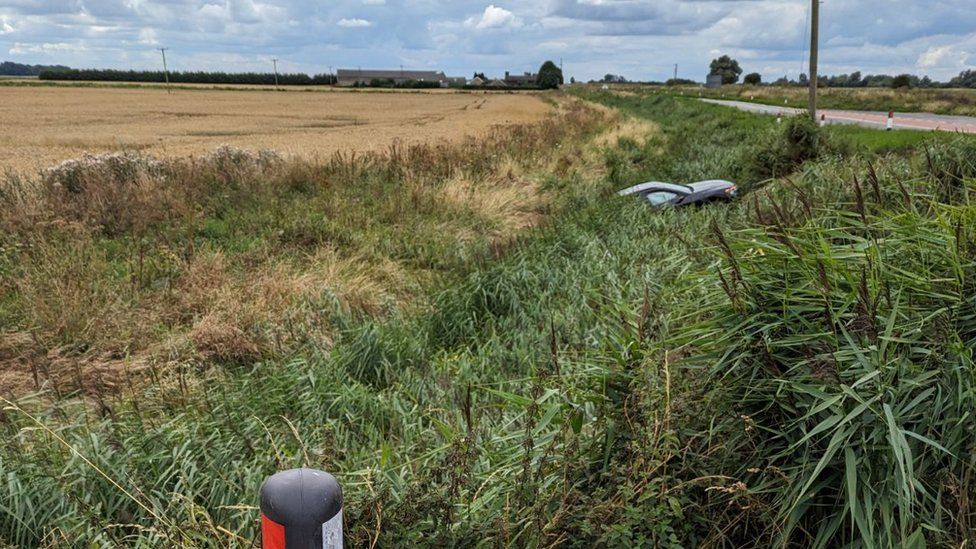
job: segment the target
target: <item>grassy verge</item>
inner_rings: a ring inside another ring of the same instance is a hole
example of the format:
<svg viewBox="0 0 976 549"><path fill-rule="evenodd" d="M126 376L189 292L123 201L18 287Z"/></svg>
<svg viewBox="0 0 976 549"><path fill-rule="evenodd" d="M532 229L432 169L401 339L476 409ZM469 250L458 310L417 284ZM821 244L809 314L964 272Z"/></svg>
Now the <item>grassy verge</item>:
<svg viewBox="0 0 976 549"><path fill-rule="evenodd" d="M945 137L934 132L907 130L902 130L889 132L876 129L850 125L835 125L830 127L829 132L840 139L849 142L854 149L863 149L869 152L883 155L889 153L910 154L914 151L923 149L926 144L938 142Z"/></svg>
<svg viewBox="0 0 976 549"><path fill-rule="evenodd" d="M976 116L976 90L962 89L924 89L898 90L879 88L860 88L856 89L834 88L820 88L817 100L821 108L847 110L873 111L924 112L947 115ZM701 92L706 97L717 99L734 99L773 105L806 108L808 91L804 88L787 88L771 86L758 87L743 85L732 85L716 89L682 88L687 95L696 96Z"/></svg>
<svg viewBox="0 0 976 549"><path fill-rule="evenodd" d="M72 543L246 546L257 536L256 488L263 476L283 467L309 465L333 471L345 486L347 542L351 545L429 545L712 546L961 544L974 536L974 440L969 415L976 401L973 219L974 141L956 137L898 156L853 150L803 123L776 125L767 119L674 98L588 94L586 98L631 117L602 138L601 166L583 165L601 176L589 185L572 168L588 149L561 150L538 189L563 198L547 223L486 245L493 252L450 256L450 275L415 292L420 305L330 316L330 346L310 339L283 351L234 361L203 360L147 369L148 383L87 400L34 395L6 405L0 426L10 443L0 450L0 539L15 545ZM686 180L731 177L751 193L730 206L661 211L612 197L611 191L644 178ZM383 232L366 247L382 246L396 236ZM552 146L532 150L532 157L550 157ZM381 185L376 196L398 193L395 186Z"/></svg>

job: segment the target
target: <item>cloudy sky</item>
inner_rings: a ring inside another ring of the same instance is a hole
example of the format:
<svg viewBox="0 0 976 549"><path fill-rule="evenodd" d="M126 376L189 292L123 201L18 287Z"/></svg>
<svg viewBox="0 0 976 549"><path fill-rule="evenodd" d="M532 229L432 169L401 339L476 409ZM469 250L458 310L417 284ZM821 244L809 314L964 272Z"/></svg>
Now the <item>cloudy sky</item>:
<svg viewBox="0 0 976 549"><path fill-rule="evenodd" d="M680 76L703 80L709 60L724 52L738 58L747 72L758 71L769 81L785 74L795 77L802 69L807 47L808 0L531 0L251 0L0 0L0 60L105 68L156 68L160 63L157 47L166 46L171 70L270 71L272 57L280 58L279 67L284 71L326 72L329 67L436 68L467 77L476 69L492 75L536 69L546 59L564 62L566 78L589 79L612 73L635 79L667 79L677 62ZM826 72L914 73L944 80L976 64L976 0L823 0L821 63Z"/></svg>

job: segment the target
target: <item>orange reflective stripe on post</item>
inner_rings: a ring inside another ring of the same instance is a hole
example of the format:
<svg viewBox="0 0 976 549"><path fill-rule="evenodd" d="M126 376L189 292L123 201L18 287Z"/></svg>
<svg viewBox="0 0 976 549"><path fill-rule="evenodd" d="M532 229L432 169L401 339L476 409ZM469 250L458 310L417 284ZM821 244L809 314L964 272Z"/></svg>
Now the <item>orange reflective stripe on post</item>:
<svg viewBox="0 0 976 549"><path fill-rule="evenodd" d="M261 517L262 547L265 549L286 549L285 534L285 530L284 526L275 522L270 519L262 512Z"/></svg>

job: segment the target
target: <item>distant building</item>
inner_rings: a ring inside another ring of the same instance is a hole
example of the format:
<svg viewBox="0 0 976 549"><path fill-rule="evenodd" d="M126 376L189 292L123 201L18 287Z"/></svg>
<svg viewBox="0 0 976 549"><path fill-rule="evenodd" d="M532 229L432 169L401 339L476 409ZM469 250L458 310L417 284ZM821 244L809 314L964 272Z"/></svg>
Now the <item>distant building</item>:
<svg viewBox="0 0 976 549"><path fill-rule="evenodd" d="M487 80L480 77L481 76L476 76L469 81L469 84L473 86L481 86L485 85L486 81Z"/></svg>
<svg viewBox="0 0 976 549"><path fill-rule="evenodd" d="M447 77L446 81L449 86L462 86L466 85L467 81L465 77L458 77Z"/></svg>
<svg viewBox="0 0 976 549"><path fill-rule="evenodd" d="M723 85L723 76L720 74L709 74L707 77L705 87L710 89L719 88Z"/></svg>
<svg viewBox="0 0 976 549"><path fill-rule="evenodd" d="M500 79L494 79L487 82L485 86L492 87L508 87L508 83L504 80Z"/></svg>
<svg viewBox="0 0 976 549"><path fill-rule="evenodd" d="M374 80L381 80L392 81L397 84L410 81L436 82L443 86L447 86L449 80L442 71L400 70L371 70L349 69L338 69L336 73L337 82L338 86L355 86L358 82L362 85L368 85Z"/></svg>
<svg viewBox="0 0 976 549"><path fill-rule="evenodd" d="M508 86L533 86L537 84L538 80L538 74L526 72L522 75L513 75L506 71L504 81Z"/></svg>

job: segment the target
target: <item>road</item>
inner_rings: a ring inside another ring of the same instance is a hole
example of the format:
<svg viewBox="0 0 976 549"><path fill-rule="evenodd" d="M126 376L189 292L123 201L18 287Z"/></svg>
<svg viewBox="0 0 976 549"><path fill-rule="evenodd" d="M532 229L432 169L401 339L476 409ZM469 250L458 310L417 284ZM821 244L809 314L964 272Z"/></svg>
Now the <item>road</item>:
<svg viewBox="0 0 976 549"><path fill-rule="evenodd" d="M932 131L947 131L965 133L976 133L976 117L938 115L926 113L901 113L895 112L893 127L897 129ZM825 117L827 124L852 124L875 128L885 128L887 123L887 112L877 112L822 109L818 112ZM740 101L705 99L701 101L735 108L745 111L768 115L791 116L807 112L803 109L766 105Z"/></svg>

